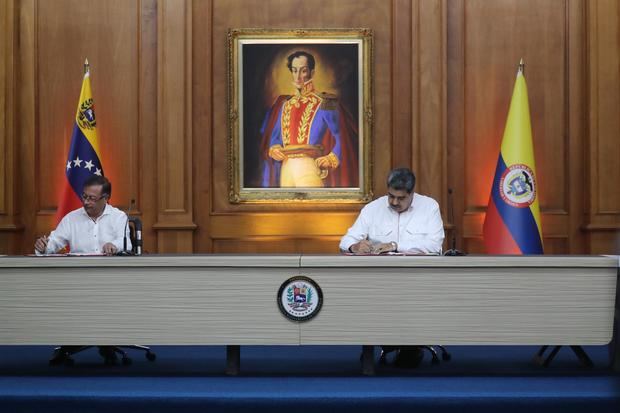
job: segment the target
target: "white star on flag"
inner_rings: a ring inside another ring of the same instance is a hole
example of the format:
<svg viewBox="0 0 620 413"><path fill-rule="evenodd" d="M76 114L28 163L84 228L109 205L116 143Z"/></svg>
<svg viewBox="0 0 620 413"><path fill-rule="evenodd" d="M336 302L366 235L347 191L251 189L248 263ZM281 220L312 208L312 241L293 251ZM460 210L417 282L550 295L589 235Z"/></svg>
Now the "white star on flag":
<svg viewBox="0 0 620 413"><path fill-rule="evenodd" d="M71 167L71 161L68 161L67 164L66 169L70 169Z"/></svg>
<svg viewBox="0 0 620 413"><path fill-rule="evenodd" d="M92 162L92 160L90 160L86 162L84 168L88 169L90 171L94 166Z"/></svg>
<svg viewBox="0 0 620 413"><path fill-rule="evenodd" d="M81 162L83 162L83 160L80 160L78 155L74 161L73 159L74 166L80 167L81 166Z"/></svg>
<svg viewBox="0 0 620 413"><path fill-rule="evenodd" d="M97 168L96 167L96 171L93 173L96 175L102 176L101 171L101 169Z"/></svg>

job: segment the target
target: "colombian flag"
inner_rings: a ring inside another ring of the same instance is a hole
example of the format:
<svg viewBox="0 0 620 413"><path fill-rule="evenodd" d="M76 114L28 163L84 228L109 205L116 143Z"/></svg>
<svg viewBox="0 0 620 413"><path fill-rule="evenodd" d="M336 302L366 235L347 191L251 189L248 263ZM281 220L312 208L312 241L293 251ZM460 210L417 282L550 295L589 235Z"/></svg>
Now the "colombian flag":
<svg viewBox="0 0 620 413"><path fill-rule="evenodd" d="M84 182L93 174L103 176L103 171L96 128L96 120L90 82L88 59L85 63L85 71L72 134L70 148L65 166L66 179L56 216L57 224L68 212L81 207L81 196Z"/></svg>
<svg viewBox="0 0 620 413"><path fill-rule="evenodd" d="M523 66L521 62L517 75L494 178L483 228L484 243L488 254L543 254L543 248L536 176L527 89L523 71Z"/></svg>

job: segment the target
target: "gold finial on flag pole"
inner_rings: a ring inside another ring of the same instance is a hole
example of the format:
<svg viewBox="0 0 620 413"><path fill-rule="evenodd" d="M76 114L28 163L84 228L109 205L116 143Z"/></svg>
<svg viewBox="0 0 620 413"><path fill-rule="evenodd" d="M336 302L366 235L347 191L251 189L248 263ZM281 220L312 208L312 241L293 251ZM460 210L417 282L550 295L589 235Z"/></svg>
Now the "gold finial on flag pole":
<svg viewBox="0 0 620 413"><path fill-rule="evenodd" d="M89 63L87 58L86 57L84 64L84 74L89 73L89 67L90 69Z"/></svg>
<svg viewBox="0 0 620 413"><path fill-rule="evenodd" d="M522 57L518 66L518 73L524 74L525 69L525 65Z"/></svg>

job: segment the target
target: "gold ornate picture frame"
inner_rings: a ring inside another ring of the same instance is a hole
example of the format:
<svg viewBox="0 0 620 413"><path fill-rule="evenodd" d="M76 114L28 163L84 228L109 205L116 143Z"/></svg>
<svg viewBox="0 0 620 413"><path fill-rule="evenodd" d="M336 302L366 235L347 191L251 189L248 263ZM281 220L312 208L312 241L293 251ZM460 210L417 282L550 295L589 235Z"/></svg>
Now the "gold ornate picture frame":
<svg viewBox="0 0 620 413"><path fill-rule="evenodd" d="M366 29L230 29L228 33L229 129L229 173L230 185L229 198L232 203L274 203L285 202L362 203L372 199L371 175L372 91L372 30Z"/></svg>

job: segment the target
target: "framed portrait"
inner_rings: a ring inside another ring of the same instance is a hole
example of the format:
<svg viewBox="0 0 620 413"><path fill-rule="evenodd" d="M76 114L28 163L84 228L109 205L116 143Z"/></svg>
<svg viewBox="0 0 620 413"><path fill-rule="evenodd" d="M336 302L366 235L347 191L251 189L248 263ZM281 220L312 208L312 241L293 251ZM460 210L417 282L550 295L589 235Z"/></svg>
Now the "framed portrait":
<svg viewBox="0 0 620 413"><path fill-rule="evenodd" d="M372 32L368 29L230 29L228 34L230 202L237 203L290 202L359 203L367 202L372 199L371 176L372 88Z"/></svg>

